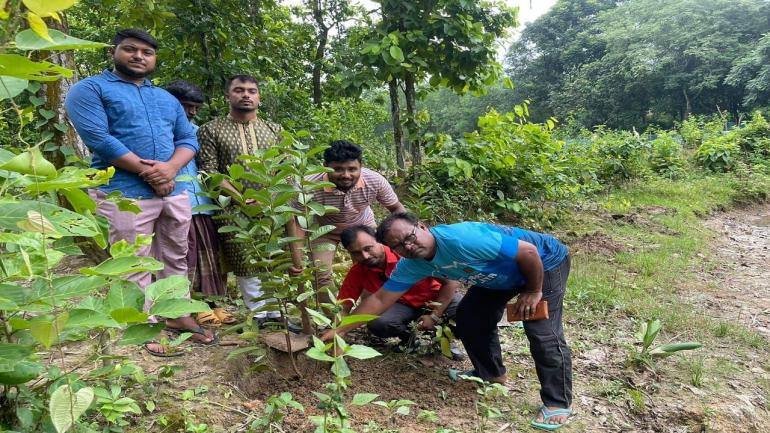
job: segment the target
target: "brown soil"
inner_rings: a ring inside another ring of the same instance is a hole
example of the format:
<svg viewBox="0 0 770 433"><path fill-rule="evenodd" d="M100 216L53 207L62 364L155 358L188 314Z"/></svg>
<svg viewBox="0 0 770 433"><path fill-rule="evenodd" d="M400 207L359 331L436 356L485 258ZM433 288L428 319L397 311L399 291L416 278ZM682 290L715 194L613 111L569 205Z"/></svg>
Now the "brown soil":
<svg viewBox="0 0 770 433"><path fill-rule="evenodd" d="M760 207L746 210L740 210L720 215L707 221L706 225L718 234L716 254L719 266L706 272L703 279L704 283L719 281L719 289L708 292L702 301L715 315L731 321L737 321L765 335L770 338L770 207Z"/></svg>

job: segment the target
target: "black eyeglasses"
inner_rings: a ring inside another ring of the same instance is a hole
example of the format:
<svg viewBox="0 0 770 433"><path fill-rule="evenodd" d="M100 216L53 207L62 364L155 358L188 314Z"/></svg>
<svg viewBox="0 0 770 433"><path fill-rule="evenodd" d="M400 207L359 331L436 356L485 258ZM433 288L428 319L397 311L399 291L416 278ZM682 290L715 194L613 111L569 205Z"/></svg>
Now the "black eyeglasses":
<svg viewBox="0 0 770 433"><path fill-rule="evenodd" d="M415 224L410 234L405 237L402 241L397 243L391 247L391 249L404 251L407 247L415 244L417 238L416 233L418 226Z"/></svg>

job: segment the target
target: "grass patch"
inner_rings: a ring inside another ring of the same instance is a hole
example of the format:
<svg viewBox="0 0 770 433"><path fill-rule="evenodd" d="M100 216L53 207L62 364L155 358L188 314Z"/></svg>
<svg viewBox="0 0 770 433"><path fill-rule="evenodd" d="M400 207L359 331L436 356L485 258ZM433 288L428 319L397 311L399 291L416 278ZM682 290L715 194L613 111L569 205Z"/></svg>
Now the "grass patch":
<svg viewBox="0 0 770 433"><path fill-rule="evenodd" d="M573 256L573 267L565 300L566 318L574 317L579 323L573 331L580 334L578 346L591 347L593 343L612 345L630 353L637 349L629 344L638 324L651 318L660 318L663 328L654 345L685 341L698 341L704 344L702 350L677 356L680 361L656 369L657 373L676 382L702 387L707 378L727 378L738 366L731 360L714 356L709 347L729 350L731 358L742 359L748 352L767 351L767 342L761 335L740 325L709 317L678 294L693 281L703 281L695 271L718 266L707 258L715 235L701 224L701 220L705 215L756 199L755 191L760 187L770 188L770 176L753 176L749 179L728 175L696 176L677 181L657 179L632 184L606 197L599 210L587 211L574 215L565 226L556 228L561 232L579 234L599 232L610 241L625 247L610 256L581 252ZM643 395L616 382L605 382L598 385L593 391L609 400L626 399L633 411L644 412L646 408Z"/></svg>

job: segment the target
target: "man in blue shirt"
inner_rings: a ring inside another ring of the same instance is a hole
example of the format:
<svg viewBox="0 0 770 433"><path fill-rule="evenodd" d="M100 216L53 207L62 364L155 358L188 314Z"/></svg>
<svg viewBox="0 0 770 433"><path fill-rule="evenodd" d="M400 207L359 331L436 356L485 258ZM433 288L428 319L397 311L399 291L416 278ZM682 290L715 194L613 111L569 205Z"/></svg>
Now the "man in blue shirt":
<svg viewBox="0 0 770 433"><path fill-rule="evenodd" d="M389 215L378 227L376 239L402 256L395 269L380 291L366 299L352 314L366 314L379 310L380 303L399 297L415 282L427 277L455 280L470 286L456 313L457 332L474 367L473 371L466 373L492 382L505 383L506 374L497 328L508 301L517 296L514 308L525 317L524 326L540 383L543 405L531 425L551 431L559 428L569 418L572 395L571 355L564 336L562 321L562 306L570 264L567 247L551 236L518 228L473 222L437 226L430 229L412 214L398 213ZM548 301L549 320L527 321L541 298ZM335 332L343 335L349 329L345 326Z"/></svg>
<svg viewBox="0 0 770 433"><path fill-rule="evenodd" d="M110 243L124 239L133 242L138 235L154 235L152 244L139 250L138 255L152 255L165 265L158 275L159 279L174 275L186 275L187 238L191 217L190 205L183 182L175 182L176 174L197 154L198 145L194 130L179 102L166 91L153 85L147 76L155 70L157 43L154 38L144 31L129 29L118 32L113 40L114 47L112 51L114 68L76 83L67 95L65 109L76 130L93 154L91 167L103 169L112 166L116 171L109 183L89 192L98 204L97 212L110 222ZM204 344L216 342L213 334L203 329L189 316L166 321L167 328L193 332L192 340ZM124 197L134 199L142 211L138 214L120 211L115 203L107 199L107 194L120 191ZM152 277L148 271L128 276L143 289L150 284ZM164 347L154 342L144 346L153 355L167 356ZM152 301L146 298L145 311L152 307Z"/></svg>

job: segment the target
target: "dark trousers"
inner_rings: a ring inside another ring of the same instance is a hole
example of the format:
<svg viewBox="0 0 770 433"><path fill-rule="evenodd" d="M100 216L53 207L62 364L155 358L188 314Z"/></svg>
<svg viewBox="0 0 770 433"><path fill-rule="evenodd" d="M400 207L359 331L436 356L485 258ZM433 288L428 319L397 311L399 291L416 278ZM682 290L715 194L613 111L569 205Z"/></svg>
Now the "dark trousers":
<svg viewBox="0 0 770 433"><path fill-rule="evenodd" d="M381 314L378 318L367 323L369 331L376 336L381 338L398 337L404 342L408 341L411 333L409 327L410 323L426 313L425 308L417 308L400 303L396 303ZM452 320L455 318L458 306L462 298L462 294L456 294L442 316L446 320Z"/></svg>
<svg viewBox="0 0 770 433"><path fill-rule="evenodd" d="M545 405L565 408L570 407L572 399L572 380L571 353L564 336L562 321L562 312L563 300L570 268L570 260L569 255L560 265L544 274L543 291L543 299L548 301L549 319L545 320L524 322L524 330L530 344L530 348L541 387L541 399ZM493 290L474 286L469 289L459 305L456 318L458 334L479 377L486 380L505 375L506 370L504 366L497 325L505 310L505 304L518 294L518 290Z"/></svg>

